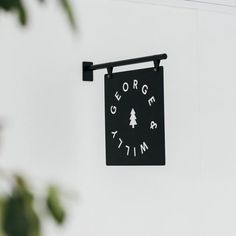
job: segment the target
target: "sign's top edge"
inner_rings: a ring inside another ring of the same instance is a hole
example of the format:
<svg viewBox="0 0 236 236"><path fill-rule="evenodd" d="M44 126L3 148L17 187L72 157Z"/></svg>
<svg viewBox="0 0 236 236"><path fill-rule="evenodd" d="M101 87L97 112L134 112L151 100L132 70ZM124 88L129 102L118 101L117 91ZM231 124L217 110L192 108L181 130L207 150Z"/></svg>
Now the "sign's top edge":
<svg viewBox="0 0 236 236"><path fill-rule="evenodd" d="M112 75L121 74L131 73L133 72L148 71L152 71L156 73L157 71L155 71L155 67L147 67L147 68L131 69L122 71L112 72ZM161 71L163 70L163 66L159 66L158 69L159 72L159 70ZM107 75L110 75L107 73L104 75L106 79Z"/></svg>

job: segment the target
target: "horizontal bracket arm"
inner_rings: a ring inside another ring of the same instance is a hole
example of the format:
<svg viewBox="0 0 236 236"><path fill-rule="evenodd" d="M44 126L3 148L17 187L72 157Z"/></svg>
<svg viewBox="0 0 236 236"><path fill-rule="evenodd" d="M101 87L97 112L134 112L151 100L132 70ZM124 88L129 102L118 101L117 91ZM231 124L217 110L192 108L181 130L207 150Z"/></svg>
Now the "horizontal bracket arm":
<svg viewBox="0 0 236 236"><path fill-rule="evenodd" d="M167 59L167 54L157 54L159 55L154 55L150 56L137 58L124 60L106 63L101 64L93 65L93 62L83 62L83 81L93 81L93 71L96 70L103 69L107 69L109 75L111 76L113 68L115 67L128 65L153 61L154 63L155 70L157 71L159 67L160 61L164 59Z"/></svg>

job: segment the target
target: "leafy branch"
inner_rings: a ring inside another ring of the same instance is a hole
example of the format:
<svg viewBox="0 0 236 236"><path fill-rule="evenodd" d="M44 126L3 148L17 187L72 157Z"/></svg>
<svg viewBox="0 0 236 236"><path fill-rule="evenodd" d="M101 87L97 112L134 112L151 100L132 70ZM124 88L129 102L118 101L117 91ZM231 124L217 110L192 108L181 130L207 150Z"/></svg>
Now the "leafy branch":
<svg viewBox="0 0 236 236"><path fill-rule="evenodd" d="M42 217L39 210L40 202L44 203L45 209L48 214L56 223L60 224L64 223L66 214L64 209L61 203L61 199L59 189L55 186L49 186L46 190L45 196L40 196L32 191L25 179L19 175L8 175L4 172L0 178L5 180L9 183L11 188L10 193L2 195L0 195L0 236L40 236L41 234Z"/></svg>
<svg viewBox="0 0 236 236"><path fill-rule="evenodd" d="M23 26L27 25L28 21L29 21L28 16L28 11L23 0L0 0L0 10L5 10L3 11L10 12L16 14L21 25ZM76 22L73 10L71 4L70 0L57 0L60 5L64 10L64 11L66 14L69 22L72 28L75 29L76 27ZM46 1L46 0L36 0L41 3L47 2Z"/></svg>

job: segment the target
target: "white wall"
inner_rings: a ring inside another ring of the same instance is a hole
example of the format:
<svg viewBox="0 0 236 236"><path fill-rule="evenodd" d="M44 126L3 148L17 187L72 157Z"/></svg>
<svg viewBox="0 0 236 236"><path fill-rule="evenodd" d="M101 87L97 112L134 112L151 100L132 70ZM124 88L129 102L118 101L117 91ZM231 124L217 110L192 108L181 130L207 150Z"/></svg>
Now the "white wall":
<svg viewBox="0 0 236 236"><path fill-rule="evenodd" d="M74 3L77 9L79 25L79 34L74 36L53 4L42 10L37 4L30 5L33 13L30 27L25 30L20 29L11 17L0 14L0 118L5 121L5 128L0 156L2 166L11 170L25 171L32 178L32 183L40 187L51 181L60 183L66 191L71 191L79 194L78 199L70 202L70 218L64 230L55 229L51 224L47 225L45 235L118 236L122 235L149 236L209 236L236 235L234 223L236 206L235 202L236 152L234 143L236 127L235 95L236 16L212 12L122 1L104 0L81 0ZM164 52L168 54L168 60L162 63L165 67L165 87L166 151L167 165L163 167L109 167L105 165L103 71L96 72L94 83L82 82L81 61L91 60L97 63L154 54Z"/></svg>

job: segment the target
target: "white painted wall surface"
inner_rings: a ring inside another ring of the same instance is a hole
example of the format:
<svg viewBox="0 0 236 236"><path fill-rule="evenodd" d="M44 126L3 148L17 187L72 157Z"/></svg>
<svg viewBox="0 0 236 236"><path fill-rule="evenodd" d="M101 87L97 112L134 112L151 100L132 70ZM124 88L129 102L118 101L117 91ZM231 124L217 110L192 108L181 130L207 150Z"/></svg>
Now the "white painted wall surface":
<svg viewBox="0 0 236 236"><path fill-rule="evenodd" d="M0 157L2 166L11 170L25 171L39 188L50 181L58 182L67 190L71 190L79 195L77 200L70 201L69 219L65 229L57 229L50 223L46 226L45 235L92 236L191 236L235 236L236 198L235 184L236 180L235 140L236 126L235 60L236 50L236 15L148 4L108 0L81 0L75 2L80 28L78 36L73 36L60 13L56 11L53 3L43 10L36 4L30 3L33 11L31 24L27 30L19 29L12 18L0 14L0 118L6 122ZM104 99L103 71L96 72L94 83L82 82L81 61L91 60L97 63L154 54L164 52L168 54L168 60L162 63L165 67L166 163L166 167L109 167L105 165Z"/></svg>

